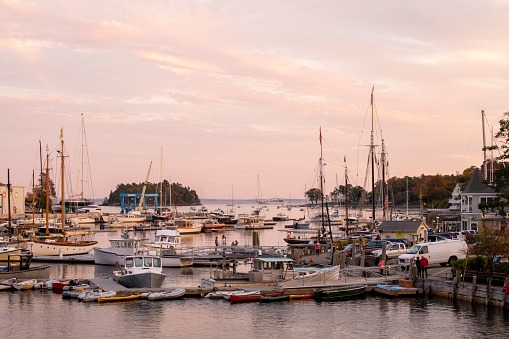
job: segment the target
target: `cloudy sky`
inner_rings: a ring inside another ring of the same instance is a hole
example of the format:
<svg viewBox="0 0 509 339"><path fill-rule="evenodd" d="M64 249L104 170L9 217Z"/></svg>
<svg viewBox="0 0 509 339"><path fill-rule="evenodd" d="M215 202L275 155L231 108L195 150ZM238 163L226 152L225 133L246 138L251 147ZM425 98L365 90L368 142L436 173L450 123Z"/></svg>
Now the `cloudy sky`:
<svg viewBox="0 0 509 339"><path fill-rule="evenodd" d="M85 123L91 179L95 198L105 197L119 183L143 182L153 161L149 181L172 180L195 189L202 198L232 198L255 198L259 187L262 197L302 198L304 190L316 185L317 165L320 154L319 131L322 127L327 193L337 181L343 183L345 155L353 183L363 187L371 126L370 94L374 85L376 144L383 137L388 152L390 176L418 176L422 174L452 174L482 163L481 109L495 130L504 112L508 111L509 67L509 0L396 1L282 0L241 1L237 0L192 0L42 1L4 0L0 2L0 99L1 143L0 182L7 182L7 167L13 185L26 186L30 191L33 170L39 171L39 141L51 151L52 167L56 167L56 151L62 126L70 164L80 146L81 113ZM75 169L68 179L76 184L82 174Z"/></svg>

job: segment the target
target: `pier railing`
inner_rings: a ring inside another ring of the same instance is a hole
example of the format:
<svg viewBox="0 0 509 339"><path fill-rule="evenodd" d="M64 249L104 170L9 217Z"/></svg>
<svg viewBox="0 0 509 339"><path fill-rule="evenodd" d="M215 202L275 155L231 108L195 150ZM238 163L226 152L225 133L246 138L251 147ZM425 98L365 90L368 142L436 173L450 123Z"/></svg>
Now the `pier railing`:
<svg viewBox="0 0 509 339"><path fill-rule="evenodd" d="M238 258L239 259L246 259L253 258L257 256L267 255L282 256L286 255L288 252L286 246L250 246L246 245L242 246L226 246L220 245L218 246L209 246L187 247L177 247L173 249L163 249L161 254L167 255L190 256L194 258L221 258L224 256L228 259Z"/></svg>

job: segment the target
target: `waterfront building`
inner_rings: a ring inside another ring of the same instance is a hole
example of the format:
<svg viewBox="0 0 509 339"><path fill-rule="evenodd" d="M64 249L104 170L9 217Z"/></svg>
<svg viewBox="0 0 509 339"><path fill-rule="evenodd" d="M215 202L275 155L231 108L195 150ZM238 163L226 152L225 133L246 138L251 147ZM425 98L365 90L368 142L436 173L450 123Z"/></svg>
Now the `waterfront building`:
<svg viewBox="0 0 509 339"><path fill-rule="evenodd" d="M460 211L461 209L461 198L460 196L461 192L460 185L461 184L457 183L452 192L451 197L449 200L449 205L450 203L449 210L452 211Z"/></svg>
<svg viewBox="0 0 509 339"><path fill-rule="evenodd" d="M24 187L20 186L11 186L10 207L12 217L17 216L24 214L25 210L25 196ZM7 185L0 183L0 215L4 218L8 216L8 206Z"/></svg>
<svg viewBox="0 0 509 339"><path fill-rule="evenodd" d="M382 240L388 238L405 238L412 243L422 242L426 241L429 229L427 225L424 220L412 221L408 221L384 221L380 224L379 229L380 237Z"/></svg>
<svg viewBox="0 0 509 339"><path fill-rule="evenodd" d="M461 230L472 230L477 231L480 226L485 225L493 225L500 226L502 219L500 215L490 212L484 214L477 206L481 203L486 203L491 200L496 198L497 194L494 189L486 185L483 181L483 177L480 170L476 168L473 173L463 192L460 193L461 201Z"/></svg>

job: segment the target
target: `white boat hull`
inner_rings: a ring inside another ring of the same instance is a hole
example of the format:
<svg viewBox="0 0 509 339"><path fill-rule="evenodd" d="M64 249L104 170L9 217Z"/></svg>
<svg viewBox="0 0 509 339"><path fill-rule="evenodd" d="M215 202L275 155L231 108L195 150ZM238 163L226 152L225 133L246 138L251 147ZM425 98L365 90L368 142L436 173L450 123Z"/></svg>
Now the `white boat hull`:
<svg viewBox="0 0 509 339"><path fill-rule="evenodd" d="M117 216L116 219L121 222L141 222L146 220L146 217L142 216Z"/></svg>
<svg viewBox="0 0 509 339"><path fill-rule="evenodd" d="M71 255L86 254L88 253L97 246L97 241L89 241L82 244L79 243L75 244L51 243L49 242L36 241L28 243L28 247L34 256L50 256L67 255Z"/></svg>
<svg viewBox="0 0 509 339"><path fill-rule="evenodd" d="M115 266L117 262L122 266L124 265L124 260L127 255L120 255L115 253L111 251L111 248L95 248L94 250L95 264L104 265ZM186 257L171 256L167 257L161 257L162 267L187 267L192 266L194 262L192 257Z"/></svg>

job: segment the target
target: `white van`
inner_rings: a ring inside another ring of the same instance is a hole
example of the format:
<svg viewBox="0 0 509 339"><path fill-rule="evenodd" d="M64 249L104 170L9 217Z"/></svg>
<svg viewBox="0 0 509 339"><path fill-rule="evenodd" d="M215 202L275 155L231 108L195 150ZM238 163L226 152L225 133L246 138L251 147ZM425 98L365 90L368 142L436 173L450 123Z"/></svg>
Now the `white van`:
<svg viewBox="0 0 509 339"><path fill-rule="evenodd" d="M414 260L417 255L419 258L426 257L428 260L429 264L439 264L443 266L447 264L452 265L453 262L459 259L465 259L467 252L467 245L465 241L461 240L448 240L444 241L432 242L416 244L405 254L399 256L397 261L401 264L410 264L410 260Z"/></svg>

